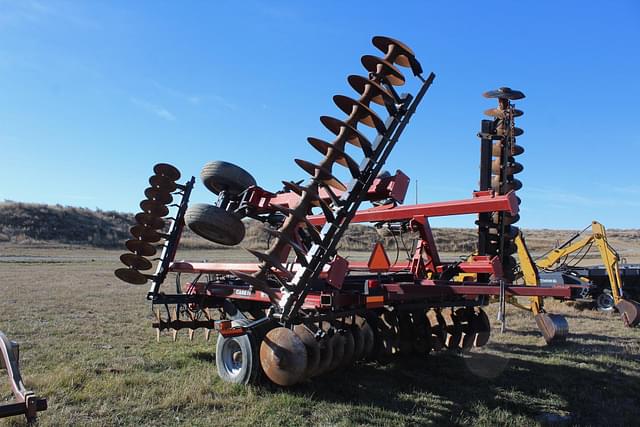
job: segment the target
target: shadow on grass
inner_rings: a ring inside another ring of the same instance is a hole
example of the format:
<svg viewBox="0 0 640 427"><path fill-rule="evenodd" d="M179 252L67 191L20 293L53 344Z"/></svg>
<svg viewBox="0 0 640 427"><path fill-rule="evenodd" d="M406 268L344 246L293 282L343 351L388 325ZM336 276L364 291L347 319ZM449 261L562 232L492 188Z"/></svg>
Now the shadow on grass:
<svg viewBox="0 0 640 427"><path fill-rule="evenodd" d="M510 353L542 357L541 362L484 353L475 353L464 357L449 353L439 354L423 359L402 359L389 366L381 367L374 364L365 364L316 378L289 391L313 400L376 407L406 420L418 422L425 421L436 424L464 423L479 417L482 411L507 411L508 417L521 416L532 421L543 412L571 413L571 423L603 425L634 425L640 417L640 382L638 378L621 373L613 364L605 368L605 373L568 366L561 360L549 360L557 350L524 345L505 345ZM357 423L368 423L370 419L359 419L350 412L350 421ZM502 346L493 346L498 350Z"/></svg>

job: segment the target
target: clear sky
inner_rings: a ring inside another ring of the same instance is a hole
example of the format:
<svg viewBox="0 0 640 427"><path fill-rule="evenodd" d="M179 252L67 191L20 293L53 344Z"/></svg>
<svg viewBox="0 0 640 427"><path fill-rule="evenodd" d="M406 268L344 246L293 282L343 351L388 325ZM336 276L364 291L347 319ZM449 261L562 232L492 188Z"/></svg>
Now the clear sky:
<svg viewBox="0 0 640 427"><path fill-rule="evenodd" d="M611 228L640 228L640 8L637 1L518 1L421 2L329 1L316 2L252 1L64 1L0 0L0 198L135 212L154 162L172 162L186 175L196 175L208 160L227 160L248 169L265 189L277 190L281 179L301 179L305 176L292 161L296 156L317 162L319 156L306 142L307 135L331 139L319 121L321 115L343 116L331 101L333 94L352 94L345 76L364 73L359 56L378 52L369 44L372 36L380 34L400 39L413 48L426 71L435 71L437 78L389 160L388 169L400 168L419 184L419 202L467 198L478 185L479 140L476 136L483 111L496 103L481 97L483 91L506 85L526 92L527 98L516 103L526 113L518 123L526 132L518 141L525 147L521 213L523 227L582 228L595 218ZM473 217L432 220L438 226L473 226ZM192 199L203 203L213 198L200 184Z"/></svg>

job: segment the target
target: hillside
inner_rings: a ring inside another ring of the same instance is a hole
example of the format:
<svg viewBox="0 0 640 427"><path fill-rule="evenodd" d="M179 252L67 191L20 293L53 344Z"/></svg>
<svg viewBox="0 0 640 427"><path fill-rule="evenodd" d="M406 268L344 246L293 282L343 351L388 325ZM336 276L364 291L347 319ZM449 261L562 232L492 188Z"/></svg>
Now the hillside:
<svg viewBox="0 0 640 427"><path fill-rule="evenodd" d="M107 248L121 247L126 240L130 238L129 227L135 223L133 214L57 205L49 205L13 202L0 202L0 243L7 243L25 245L46 243L50 244L83 245ZM440 228L433 231L439 251L468 254L474 250L476 242L476 230L471 228ZM531 251L539 253L543 252L572 236L575 231L569 230L525 230L528 245ZM340 244L343 250L369 250L375 241L381 238L374 228L366 225L352 225ZM640 252L640 230L627 230L609 229L608 234L613 245L622 255ZM246 221L247 228L246 237L241 246L263 248L268 245L268 236L258 221ZM184 247L197 248L209 248L213 245L186 230L181 241ZM414 236L408 234L402 239L387 236L382 239L388 249L395 250L396 244L401 247L411 248Z"/></svg>

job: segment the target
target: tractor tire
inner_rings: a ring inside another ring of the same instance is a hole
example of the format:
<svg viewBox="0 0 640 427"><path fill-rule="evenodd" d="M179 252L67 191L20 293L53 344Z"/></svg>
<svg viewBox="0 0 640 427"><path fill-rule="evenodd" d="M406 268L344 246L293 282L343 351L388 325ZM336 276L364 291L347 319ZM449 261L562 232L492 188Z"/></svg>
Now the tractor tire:
<svg viewBox="0 0 640 427"><path fill-rule="evenodd" d="M243 222L234 214L216 206L205 204L195 204L188 207L185 216L185 222L194 233L210 241L224 245L231 246L239 244L244 239L245 233L245 227Z"/></svg>
<svg viewBox="0 0 640 427"><path fill-rule="evenodd" d="M605 312L611 312L615 310L615 305L611 290L606 289L596 297L596 307L598 311Z"/></svg>
<svg viewBox="0 0 640 427"><path fill-rule="evenodd" d="M206 164L203 168L200 175L202 181L206 188L217 195L222 191L225 191L232 195L238 195L250 187L256 185L255 179L245 170L233 164L222 161L213 161Z"/></svg>
<svg viewBox="0 0 640 427"><path fill-rule="evenodd" d="M257 383L259 378L260 368L259 354L257 342L252 332L247 332L245 335L226 338L219 334L217 339L216 350L216 367L219 377L224 381L229 383L244 384L244 385ZM249 323L249 320L244 319L231 322L234 326L245 325Z"/></svg>

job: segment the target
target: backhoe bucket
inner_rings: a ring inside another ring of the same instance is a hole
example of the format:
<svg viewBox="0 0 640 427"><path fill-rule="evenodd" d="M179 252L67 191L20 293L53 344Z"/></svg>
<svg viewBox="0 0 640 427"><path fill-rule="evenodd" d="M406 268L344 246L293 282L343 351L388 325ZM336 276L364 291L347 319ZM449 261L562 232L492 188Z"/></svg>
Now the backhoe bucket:
<svg viewBox="0 0 640 427"><path fill-rule="evenodd" d="M548 345L550 345L565 341L568 334L568 324L564 316L546 313L540 313L535 316L536 323L544 338Z"/></svg>
<svg viewBox="0 0 640 427"><path fill-rule="evenodd" d="M640 305L636 302L631 300L621 299L616 306L616 308L621 315L625 326L632 327L637 326L640 322Z"/></svg>

